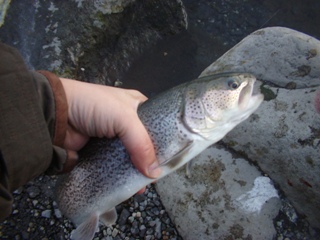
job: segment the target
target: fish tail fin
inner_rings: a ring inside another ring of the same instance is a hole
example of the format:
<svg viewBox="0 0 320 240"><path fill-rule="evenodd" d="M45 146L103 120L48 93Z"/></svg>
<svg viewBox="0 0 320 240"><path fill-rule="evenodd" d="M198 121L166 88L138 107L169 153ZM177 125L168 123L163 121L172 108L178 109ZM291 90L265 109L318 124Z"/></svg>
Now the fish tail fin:
<svg viewBox="0 0 320 240"><path fill-rule="evenodd" d="M99 216L102 223L107 226L111 226L112 225L116 222L117 218L117 213L115 208L113 208L105 212Z"/></svg>
<svg viewBox="0 0 320 240"><path fill-rule="evenodd" d="M98 228L99 218L98 214L97 213L93 213L88 219L82 223L71 233L71 237L69 237L73 240L89 240L93 239L95 233Z"/></svg>

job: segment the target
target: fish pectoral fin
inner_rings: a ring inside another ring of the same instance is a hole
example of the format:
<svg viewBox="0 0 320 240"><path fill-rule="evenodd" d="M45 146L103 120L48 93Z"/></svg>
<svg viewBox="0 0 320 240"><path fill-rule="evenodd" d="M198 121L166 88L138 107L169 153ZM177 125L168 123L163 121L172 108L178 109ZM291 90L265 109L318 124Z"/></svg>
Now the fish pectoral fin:
<svg viewBox="0 0 320 240"><path fill-rule="evenodd" d="M117 218L117 213L115 208L113 208L105 212L99 216L100 220L104 225L109 226L113 225L116 222Z"/></svg>
<svg viewBox="0 0 320 240"><path fill-rule="evenodd" d="M73 240L89 240L93 239L94 235L98 228L99 218L98 214L96 213L94 213L84 222L79 225L71 234L71 237L69 237Z"/></svg>
<svg viewBox="0 0 320 240"><path fill-rule="evenodd" d="M167 166L172 169L173 168L174 168L181 163L184 159L184 157L189 151L192 147L193 145L193 141L188 141L184 147L169 159L160 164L160 168L162 166Z"/></svg>

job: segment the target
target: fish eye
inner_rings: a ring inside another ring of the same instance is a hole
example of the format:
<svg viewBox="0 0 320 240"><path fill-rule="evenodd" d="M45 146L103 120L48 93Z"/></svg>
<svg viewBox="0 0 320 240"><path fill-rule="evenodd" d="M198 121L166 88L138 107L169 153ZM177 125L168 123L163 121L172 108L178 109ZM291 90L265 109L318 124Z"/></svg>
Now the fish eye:
<svg viewBox="0 0 320 240"><path fill-rule="evenodd" d="M230 80L229 82L228 80L228 86L232 89L236 89L240 86L239 82L238 82L234 80Z"/></svg>

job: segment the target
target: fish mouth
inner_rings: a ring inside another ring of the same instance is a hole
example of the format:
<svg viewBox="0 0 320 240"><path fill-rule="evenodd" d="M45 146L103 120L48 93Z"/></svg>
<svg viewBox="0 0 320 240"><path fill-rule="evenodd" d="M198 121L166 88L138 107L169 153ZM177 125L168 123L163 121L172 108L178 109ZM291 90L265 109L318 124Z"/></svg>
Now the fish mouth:
<svg viewBox="0 0 320 240"><path fill-rule="evenodd" d="M263 94L253 94L255 79L251 79L247 84L241 91L239 96L238 103L239 109L244 110L253 108L254 109L258 109L256 108L260 105L264 98Z"/></svg>
<svg viewBox="0 0 320 240"><path fill-rule="evenodd" d="M250 100L252 96L254 81L248 81L245 87L243 87L239 95L238 101L238 105L240 109L245 109L247 107Z"/></svg>

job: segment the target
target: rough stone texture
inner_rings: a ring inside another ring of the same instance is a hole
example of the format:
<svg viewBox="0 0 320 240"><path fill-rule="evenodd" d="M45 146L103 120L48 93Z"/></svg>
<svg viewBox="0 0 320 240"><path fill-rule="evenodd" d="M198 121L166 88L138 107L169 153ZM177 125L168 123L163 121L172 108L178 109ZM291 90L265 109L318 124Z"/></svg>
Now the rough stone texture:
<svg viewBox="0 0 320 240"><path fill-rule="evenodd" d="M32 5L27 1L16 1L12 2L6 16L5 23L0 29L0 40L18 48L31 68L51 70L66 77L71 77L86 81L112 85L121 78L123 73L129 68L133 60L147 48L151 46L164 36L174 34L187 27L186 15L181 0L158 1L154 0L138 1L130 0L114 1L106 0L84 1L45 1L34 1Z"/></svg>
<svg viewBox="0 0 320 240"><path fill-rule="evenodd" d="M258 30L244 39L205 70L205 74L211 74L217 72L240 71L250 72L256 75L257 78L269 81L282 87L293 82L297 88L304 88L319 85L320 67L319 69L320 57L320 48L318 40L302 33L287 28L275 27Z"/></svg>
<svg viewBox="0 0 320 240"><path fill-rule="evenodd" d="M238 126L222 140L226 148L237 156L242 155L245 159L254 163L276 183L296 209L308 220L315 229L320 226L319 216L320 196L319 186L320 178L320 162L319 155L320 133L319 98L320 94L319 69L320 59L318 55L320 48L319 41L301 33L285 28L276 27L258 30L246 38L206 69L201 75L205 75L227 71L246 71L256 74L262 81L255 86L265 95L265 100L260 108L246 121ZM194 175L189 179L185 178L185 173L180 171L169 176L157 183L157 189L165 206L184 239L194 239L199 236L203 239L271 239L275 237L272 222L282 204L281 211L285 212L286 200L281 203L276 199L266 200L262 211L258 214L253 214L249 212L261 198L256 193L262 194L269 187L260 183L267 183L257 170L242 159L237 159L225 152L211 147L196 159L197 164L192 171ZM286 213L293 224L297 216L292 210ZM301 66L308 66L309 71L305 74L301 74ZM237 203L237 199L247 199L246 203ZM274 190L270 186L269 191L271 197Z"/></svg>
<svg viewBox="0 0 320 240"><path fill-rule="evenodd" d="M204 75L215 72L230 70L240 70L254 73L266 84L259 87L265 95L265 101L249 120L240 125L226 137L223 141L236 151L240 152L259 165L261 169L275 181L283 191L299 213L306 216L312 226L316 228L320 226L320 144L320 116L318 111L318 99L320 88L320 42L310 36L285 28L274 27L256 31L246 38L205 70ZM271 83L271 86L267 86L267 82Z"/></svg>
<svg viewBox="0 0 320 240"><path fill-rule="evenodd" d="M184 240L193 239L272 239L275 235L275 229L272 221L278 213L281 204L278 195L269 178L262 176L258 170L244 159L235 157L225 150L212 146L195 158L191 173L190 179L186 178L185 169L178 170L177 173L169 175L157 183L157 190L169 214L175 223Z"/></svg>

